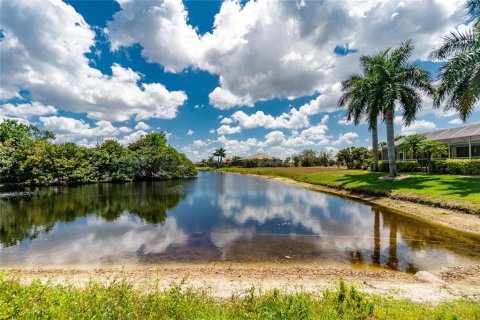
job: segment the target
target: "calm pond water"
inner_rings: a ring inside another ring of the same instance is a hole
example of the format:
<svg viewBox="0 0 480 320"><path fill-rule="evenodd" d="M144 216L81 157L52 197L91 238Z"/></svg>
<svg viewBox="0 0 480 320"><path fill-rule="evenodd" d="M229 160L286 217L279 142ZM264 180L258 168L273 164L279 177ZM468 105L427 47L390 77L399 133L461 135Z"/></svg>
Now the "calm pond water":
<svg viewBox="0 0 480 320"><path fill-rule="evenodd" d="M187 261L200 262L217 261L262 262L289 261L331 265L346 264L361 267L378 267L410 272L421 270L432 270L451 265L480 264L480 239L433 225L383 209L265 179L241 175L200 172L198 178L186 181L140 182L121 184L100 184L64 187L52 187L37 189L38 194L30 199L6 197L5 188L0 199L0 266L17 266L152 263L171 261Z"/></svg>

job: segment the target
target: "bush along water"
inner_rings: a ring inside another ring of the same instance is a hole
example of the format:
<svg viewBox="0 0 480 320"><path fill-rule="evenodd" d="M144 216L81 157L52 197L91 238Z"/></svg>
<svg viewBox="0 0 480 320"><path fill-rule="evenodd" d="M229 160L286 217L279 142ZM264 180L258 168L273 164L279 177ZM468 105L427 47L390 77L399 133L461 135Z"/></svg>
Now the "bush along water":
<svg viewBox="0 0 480 320"><path fill-rule="evenodd" d="M164 133L153 132L142 137L137 141L125 146L114 140L107 140L93 148L81 146L74 143L52 143L55 138L54 134L48 131L42 131L32 125L27 125L11 120L7 120L0 124L0 182L19 183L34 185L74 183L89 183L101 181L161 180L185 178L196 176L196 171L194 165L186 156L167 144L167 140Z"/></svg>

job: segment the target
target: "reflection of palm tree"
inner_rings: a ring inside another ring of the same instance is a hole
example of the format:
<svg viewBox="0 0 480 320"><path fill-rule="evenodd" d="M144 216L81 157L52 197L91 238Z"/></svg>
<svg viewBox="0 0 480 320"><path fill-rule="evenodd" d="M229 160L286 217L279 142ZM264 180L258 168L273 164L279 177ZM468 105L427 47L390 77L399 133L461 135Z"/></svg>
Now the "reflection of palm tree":
<svg viewBox="0 0 480 320"><path fill-rule="evenodd" d="M224 193L225 187L225 180L226 178L224 174L220 173L221 174L217 174L217 194L221 195L223 196L225 192Z"/></svg>
<svg viewBox="0 0 480 320"><path fill-rule="evenodd" d="M390 226L389 247L389 257L387 263L387 264L390 268L394 270L398 270L398 266L397 245L397 219L398 219L397 215L393 214L390 217Z"/></svg>
<svg viewBox="0 0 480 320"><path fill-rule="evenodd" d="M350 262L353 264L362 264L364 259L363 258L361 251L357 250L355 251L351 251L350 254Z"/></svg>
<svg viewBox="0 0 480 320"><path fill-rule="evenodd" d="M375 213L374 224L374 247L372 255L372 260L373 264L378 265L380 265L380 252L381 248L380 227L380 213L378 209L374 209Z"/></svg>

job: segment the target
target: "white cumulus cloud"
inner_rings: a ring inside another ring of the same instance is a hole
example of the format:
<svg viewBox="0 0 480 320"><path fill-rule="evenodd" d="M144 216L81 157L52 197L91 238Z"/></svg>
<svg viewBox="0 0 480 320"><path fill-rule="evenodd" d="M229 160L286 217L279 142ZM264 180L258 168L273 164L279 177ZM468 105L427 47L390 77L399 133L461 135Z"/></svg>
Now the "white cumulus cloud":
<svg viewBox="0 0 480 320"><path fill-rule="evenodd" d="M2 67L2 81L0 93L0 99L10 99L19 96L19 90L28 90L33 101L46 105L60 106L66 110L74 112L86 112L89 117L96 120L125 121L134 116L139 120L153 117L169 119L176 117L177 109L188 99L183 91L168 91L161 83L140 83L142 75L129 68L125 68L116 63L111 66L112 74L108 75L90 66L85 54L90 52L95 43L95 33L82 17L72 6L58 0L17 0L15 1L2 1L2 16L0 27L4 36L0 50L0 63Z"/></svg>

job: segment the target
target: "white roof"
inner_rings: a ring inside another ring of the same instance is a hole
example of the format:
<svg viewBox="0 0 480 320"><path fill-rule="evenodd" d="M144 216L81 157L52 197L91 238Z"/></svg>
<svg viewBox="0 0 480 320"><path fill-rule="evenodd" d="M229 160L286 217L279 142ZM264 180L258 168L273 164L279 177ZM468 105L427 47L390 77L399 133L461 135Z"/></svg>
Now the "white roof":
<svg viewBox="0 0 480 320"><path fill-rule="evenodd" d="M461 127L440 130L423 134L427 140L433 140L440 141L446 143L458 143L467 142L471 139L472 142L480 142L480 122L474 122L474 123ZM404 138L403 138L396 141L395 144L396 146L400 145L404 142Z"/></svg>

